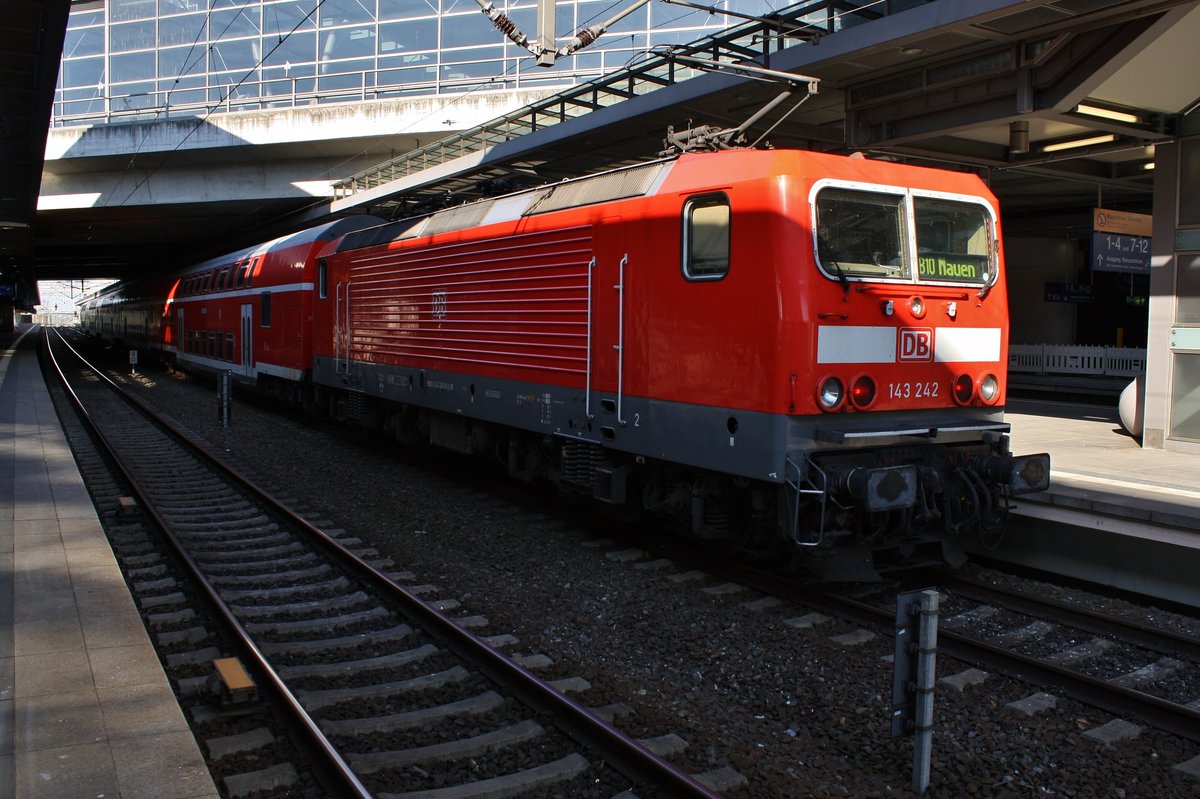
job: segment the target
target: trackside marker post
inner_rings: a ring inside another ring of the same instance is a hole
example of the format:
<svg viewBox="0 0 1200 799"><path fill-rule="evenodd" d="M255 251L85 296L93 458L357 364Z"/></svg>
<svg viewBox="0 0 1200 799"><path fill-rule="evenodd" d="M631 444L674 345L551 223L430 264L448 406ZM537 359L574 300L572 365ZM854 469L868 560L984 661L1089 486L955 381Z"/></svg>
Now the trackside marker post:
<svg viewBox="0 0 1200 799"><path fill-rule="evenodd" d="M230 423L231 405L232 373L227 370L222 372L217 382L218 388L218 421L222 427L228 427Z"/></svg>
<svg viewBox="0 0 1200 799"><path fill-rule="evenodd" d="M938 612L938 593L934 588L897 595L896 638L893 677L893 707L891 721L892 738L914 733L913 790L922 795L929 786L932 743L933 698L935 678Z"/></svg>

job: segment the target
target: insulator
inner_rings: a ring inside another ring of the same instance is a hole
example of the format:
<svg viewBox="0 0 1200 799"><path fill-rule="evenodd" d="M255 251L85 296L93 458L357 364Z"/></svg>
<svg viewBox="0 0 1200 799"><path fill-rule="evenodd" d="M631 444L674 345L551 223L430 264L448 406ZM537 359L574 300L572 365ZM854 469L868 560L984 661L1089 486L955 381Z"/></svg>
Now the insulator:
<svg viewBox="0 0 1200 799"><path fill-rule="evenodd" d="M598 38L598 34L593 29L589 28L580 31L577 37L579 43L577 49L582 49L590 45Z"/></svg>
<svg viewBox="0 0 1200 799"><path fill-rule="evenodd" d="M508 37L517 29L515 23L503 13L498 13L493 22L498 29Z"/></svg>

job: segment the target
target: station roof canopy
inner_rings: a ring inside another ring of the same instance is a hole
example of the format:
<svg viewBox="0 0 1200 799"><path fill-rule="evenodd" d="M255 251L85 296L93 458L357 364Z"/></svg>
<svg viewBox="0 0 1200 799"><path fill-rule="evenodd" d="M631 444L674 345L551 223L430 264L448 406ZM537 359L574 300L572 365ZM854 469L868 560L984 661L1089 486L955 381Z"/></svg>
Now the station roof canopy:
<svg viewBox="0 0 1200 799"><path fill-rule="evenodd" d="M36 300L32 278L36 230L36 208L51 108L71 0L5 0L0 12L0 284L22 284L32 292L26 299Z"/></svg>
<svg viewBox="0 0 1200 799"><path fill-rule="evenodd" d="M796 93L746 132L751 141L764 133L770 145L849 153L976 171L990 184L1008 215L1104 206L1147 211L1151 201L1154 145L1173 140L1200 101L1195 75L1200 74L1200 0L812 0L734 26L688 46L652 50L626 68L561 92L524 109L410 152L338 182L333 201L298 201L288 209L276 205L258 216L249 208L194 225L203 208L184 210L172 228L173 250L199 258L258 241L334 215L367 211L391 216L652 159L662 150L667 131L705 125L734 129L779 95L784 84L758 75L702 69L704 63L746 64L816 79L816 93L808 97L808 80L794 80ZM117 277L164 266L163 258L148 259L151 226L128 209L92 209L71 224L89 229L87 245L36 232L37 260L57 265L55 277L69 277L69 267L104 253ZM28 215L37 186L28 178L18 185L20 200L12 207ZM6 109L22 78L8 75L0 90ZM36 0L9 0L3 15L11 25L10 6L43 8ZM789 116L781 116L803 96L807 97Z"/></svg>
<svg viewBox="0 0 1200 799"><path fill-rule="evenodd" d="M703 124L736 128L781 92L783 84L729 70L700 70L699 63L750 64L819 79L818 90L785 119L779 111L795 104L787 101L747 132L751 140L778 122L765 137L773 146L849 152L980 172L1010 210L1095 204L1099 195L1116 204L1148 205L1153 179L1153 145L1174 138L1178 120L1200 101L1192 76L1200 65L1191 45L1200 29L1196 3L1098 0L941 0L924 4L805 2L689 45L655 50L626 69L564 92L526 109L411 152L338 183L335 211L364 206L395 213L532 182L557 179L643 161L662 149L666 132ZM797 82L797 100L805 95L803 82Z"/></svg>

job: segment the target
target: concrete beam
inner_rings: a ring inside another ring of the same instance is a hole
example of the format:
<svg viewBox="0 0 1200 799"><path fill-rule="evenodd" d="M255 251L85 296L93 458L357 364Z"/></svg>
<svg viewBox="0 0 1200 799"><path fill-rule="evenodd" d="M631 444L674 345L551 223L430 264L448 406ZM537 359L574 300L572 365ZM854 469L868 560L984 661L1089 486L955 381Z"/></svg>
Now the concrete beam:
<svg viewBox="0 0 1200 799"><path fill-rule="evenodd" d="M213 114L207 117L160 118L155 121L56 128L49 133L45 156L47 161L115 156L125 158L139 154L221 149L232 147L306 144L367 138L395 138L392 148L402 152L412 147L412 137L433 140L495 118L555 93L553 89L483 92L459 95L409 98Z"/></svg>
<svg viewBox="0 0 1200 799"><path fill-rule="evenodd" d="M38 206L41 211L209 203L243 200L331 199L332 183L375 165L383 159L504 114L553 93L549 88L535 91L482 92L459 96L415 98L213 115L206 119L189 118L93 127L56 128L50 132Z"/></svg>

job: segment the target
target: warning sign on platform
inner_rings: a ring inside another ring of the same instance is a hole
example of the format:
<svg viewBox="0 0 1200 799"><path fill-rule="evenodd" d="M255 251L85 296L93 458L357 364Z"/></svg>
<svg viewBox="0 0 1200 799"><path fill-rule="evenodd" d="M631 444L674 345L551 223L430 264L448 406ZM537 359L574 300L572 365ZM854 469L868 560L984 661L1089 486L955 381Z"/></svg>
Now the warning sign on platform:
<svg viewBox="0 0 1200 799"><path fill-rule="evenodd" d="M1152 233L1152 215L1144 214L1094 208L1094 231L1099 233L1120 234L1135 236L1150 237Z"/></svg>

